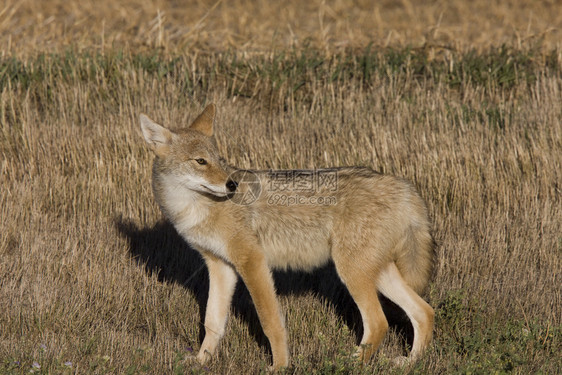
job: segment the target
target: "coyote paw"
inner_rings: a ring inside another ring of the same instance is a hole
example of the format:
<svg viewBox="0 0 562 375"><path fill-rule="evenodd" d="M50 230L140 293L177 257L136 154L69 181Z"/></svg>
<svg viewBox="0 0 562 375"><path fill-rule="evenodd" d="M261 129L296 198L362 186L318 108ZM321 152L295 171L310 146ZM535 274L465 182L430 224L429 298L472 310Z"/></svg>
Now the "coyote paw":
<svg viewBox="0 0 562 375"><path fill-rule="evenodd" d="M411 362L410 358L405 356L399 356L393 359L392 358L391 364L396 367L403 367L409 365Z"/></svg>
<svg viewBox="0 0 562 375"><path fill-rule="evenodd" d="M200 351L197 355L191 354L186 354L183 358L183 364L188 366L190 368L203 368L205 369L207 367L203 367L210 361L212 357L212 355L207 351L202 352Z"/></svg>
<svg viewBox="0 0 562 375"><path fill-rule="evenodd" d="M196 355L189 353L191 354L186 354L183 359L185 363L195 364L199 364L203 365L210 361L212 357L212 356L209 352L205 350L206 351L201 351Z"/></svg>
<svg viewBox="0 0 562 375"><path fill-rule="evenodd" d="M281 366L283 367L276 367L272 365L273 366L268 366L266 369L266 373L271 374L277 374L281 373L283 374L287 368L288 367Z"/></svg>
<svg viewBox="0 0 562 375"><path fill-rule="evenodd" d="M373 353L372 349L372 345L368 344L362 344L358 346L357 346L353 354L352 353L352 358L360 362L368 362L371 357Z"/></svg>
<svg viewBox="0 0 562 375"><path fill-rule="evenodd" d="M196 360L202 365L203 365L208 362L212 359L212 354L207 350L200 350L196 357Z"/></svg>

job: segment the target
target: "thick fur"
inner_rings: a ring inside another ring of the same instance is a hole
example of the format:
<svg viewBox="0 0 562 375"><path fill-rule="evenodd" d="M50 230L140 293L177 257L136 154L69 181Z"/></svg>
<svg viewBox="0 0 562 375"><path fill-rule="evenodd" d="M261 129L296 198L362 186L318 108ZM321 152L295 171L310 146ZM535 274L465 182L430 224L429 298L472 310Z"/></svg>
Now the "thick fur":
<svg viewBox="0 0 562 375"><path fill-rule="evenodd" d="M153 170L153 189L155 198L165 215L189 244L201 253L209 269L210 289L205 319L206 335L197 357L202 363L212 357L223 333L238 275L242 278L250 293L264 331L271 344L274 368L287 367L289 360L286 333L283 317L275 293L271 269L286 269L311 270L333 260L338 274L358 306L363 320L364 334L356 356L366 361L375 352L386 333L388 326L377 295L377 290L404 309L414 326L414 344L408 361L419 357L432 339L433 309L419 296L429 282L433 266L433 245L426 206L414 187L403 179L377 173L370 169L355 167L327 169L315 171L300 171L317 179L337 177L337 185L319 186L310 191L278 190L270 187L278 183L279 171L250 171L260 182L261 192L255 201L241 206L230 198L233 193L229 181L239 170L226 166L219 156L213 136L214 105L209 105L188 129L172 132L141 114L141 126L145 139L156 155ZM278 201L280 194L286 197L297 194L302 202L298 204ZM317 196L329 200L329 204L301 204L316 202ZM236 193L241 194L249 187L238 185Z"/></svg>

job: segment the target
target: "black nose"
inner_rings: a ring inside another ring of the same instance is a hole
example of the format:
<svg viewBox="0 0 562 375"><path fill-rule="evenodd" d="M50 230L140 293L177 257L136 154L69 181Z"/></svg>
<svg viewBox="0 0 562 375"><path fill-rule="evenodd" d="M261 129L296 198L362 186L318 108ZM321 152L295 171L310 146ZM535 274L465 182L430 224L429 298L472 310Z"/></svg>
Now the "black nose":
<svg viewBox="0 0 562 375"><path fill-rule="evenodd" d="M226 184L227 189L231 192L237 191L236 190L238 186L238 184L237 182L232 180L228 180Z"/></svg>

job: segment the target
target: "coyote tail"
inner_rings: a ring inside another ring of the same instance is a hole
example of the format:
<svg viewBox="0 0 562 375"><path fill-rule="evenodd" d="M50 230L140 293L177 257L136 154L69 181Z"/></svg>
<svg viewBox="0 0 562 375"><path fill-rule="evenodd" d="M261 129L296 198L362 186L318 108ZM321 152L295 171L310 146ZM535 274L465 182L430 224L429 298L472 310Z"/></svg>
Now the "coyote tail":
<svg viewBox="0 0 562 375"><path fill-rule="evenodd" d="M423 226L416 228L411 228L403 243L403 248L398 252L400 255L396 260L396 264L403 277L409 286L419 295L423 294L434 275L435 253L436 244L430 233L429 228Z"/></svg>

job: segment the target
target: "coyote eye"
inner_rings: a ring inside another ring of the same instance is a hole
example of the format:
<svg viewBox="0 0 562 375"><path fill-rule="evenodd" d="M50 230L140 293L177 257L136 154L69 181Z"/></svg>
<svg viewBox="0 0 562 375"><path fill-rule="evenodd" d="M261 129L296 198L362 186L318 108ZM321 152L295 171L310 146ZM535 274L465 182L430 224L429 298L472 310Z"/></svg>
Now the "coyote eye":
<svg viewBox="0 0 562 375"><path fill-rule="evenodd" d="M197 158L199 159L195 159L198 164L202 165L206 165L207 163L207 161L206 160L202 158Z"/></svg>

